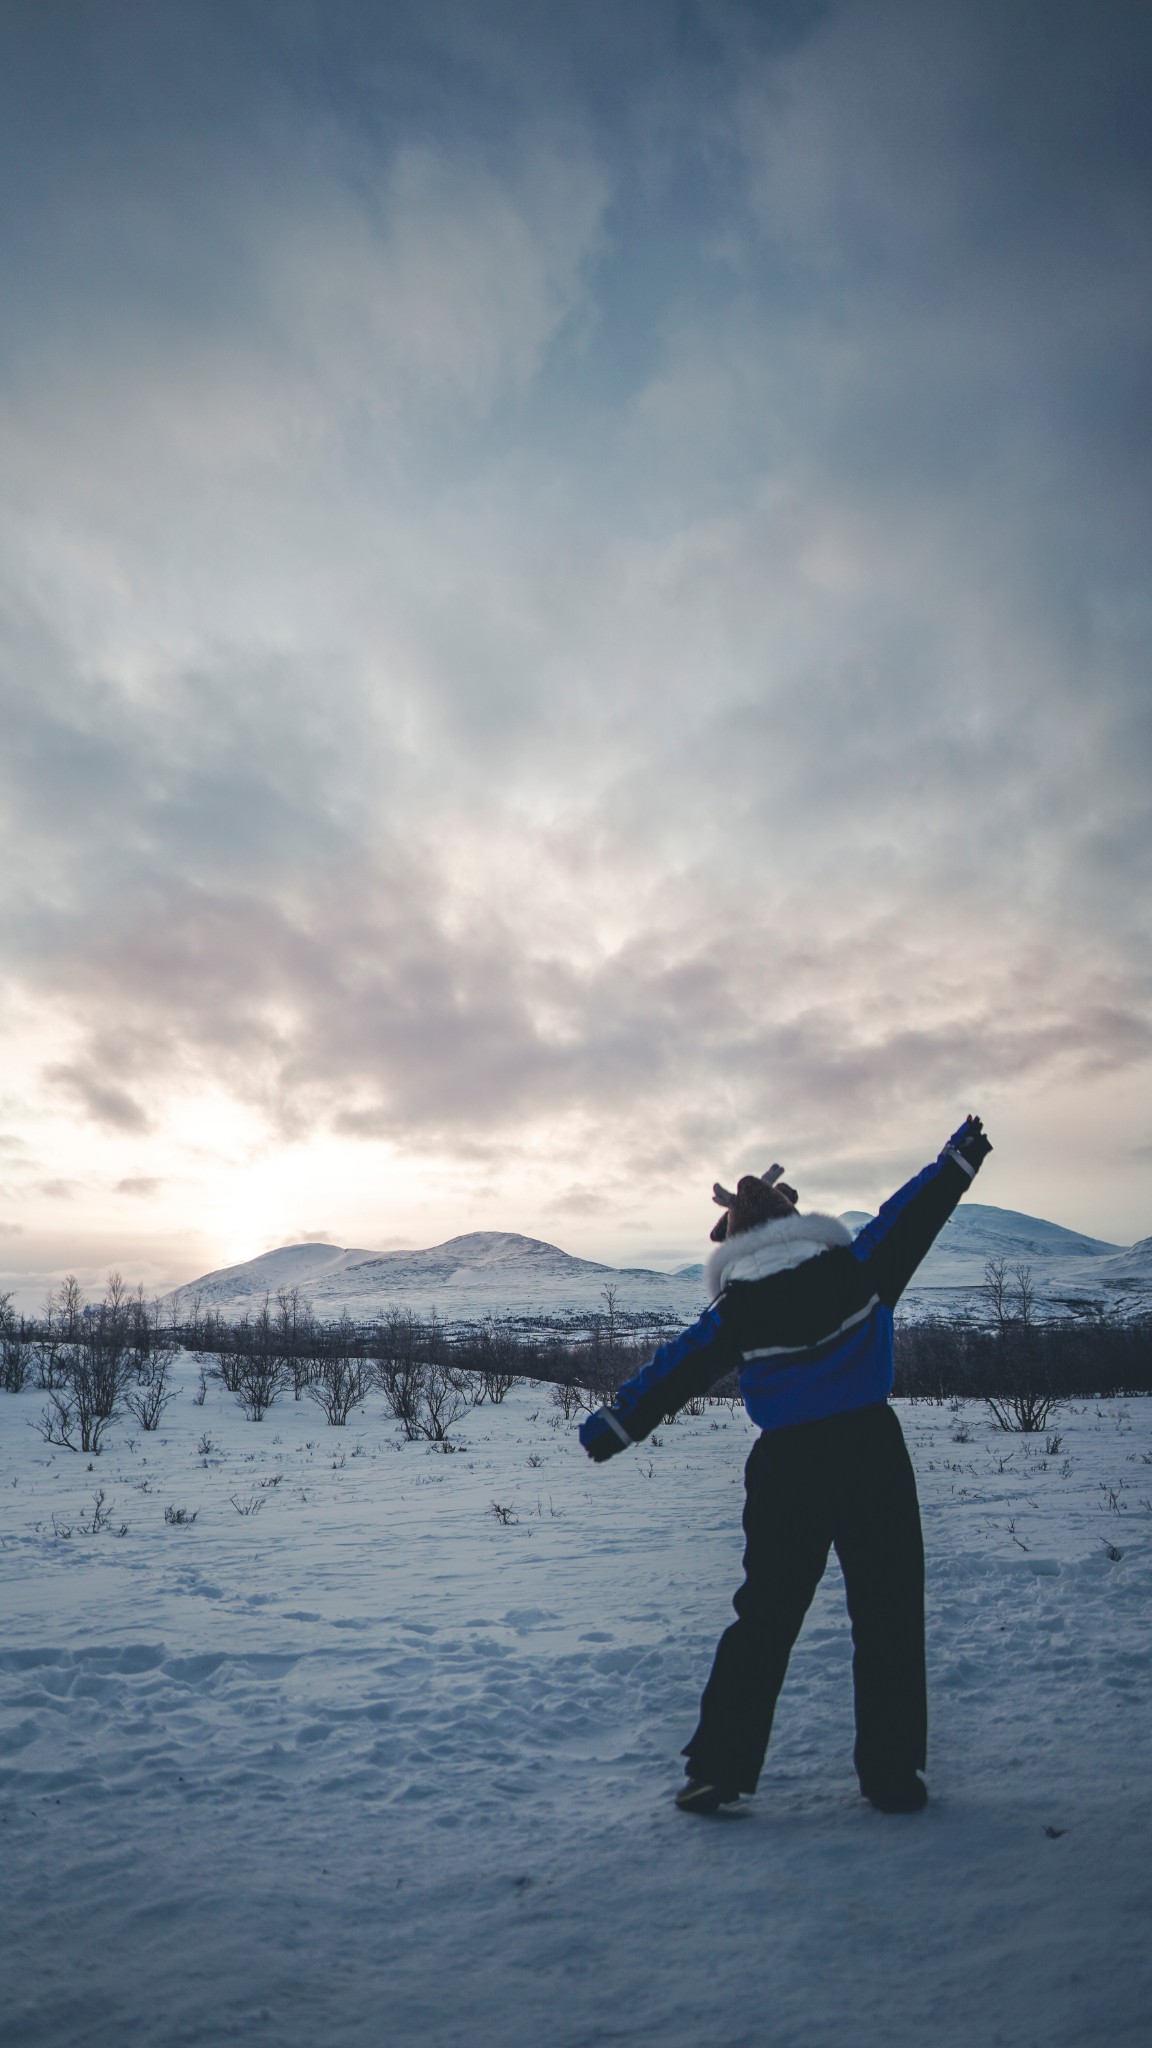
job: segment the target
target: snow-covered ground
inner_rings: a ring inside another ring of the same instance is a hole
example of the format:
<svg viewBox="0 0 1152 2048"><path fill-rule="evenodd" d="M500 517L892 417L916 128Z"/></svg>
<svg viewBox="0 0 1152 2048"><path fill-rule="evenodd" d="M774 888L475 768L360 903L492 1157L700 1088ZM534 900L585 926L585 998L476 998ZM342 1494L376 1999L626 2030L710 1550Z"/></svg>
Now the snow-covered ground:
<svg viewBox="0 0 1152 2048"><path fill-rule="evenodd" d="M724 1406L662 1430L651 1444L594 1469L539 1385L468 1415L456 1456L398 1443L379 1396L342 1432L288 1397L254 1426L218 1387L196 1406L194 1361L183 1361L183 1388L154 1437L120 1425L95 1461L48 1447L30 1427L43 1395L0 1396L0 2030L7 2048L160 2048L239 2041L285 2048L400 2044L725 2044L725 2048L1145 2043L1150 2001L1152 1402L1080 1404L1056 1418L1060 1447L1000 1434L980 1410L902 1409L922 1489L929 1562L932 1805L915 1819L876 1816L858 1797L851 1768L850 1647L835 1564L822 1586L793 1662L760 1795L726 1820L684 1818L669 1804L703 1681L739 1575L742 1464L753 1431ZM83 1533L98 1488L118 1535Z"/></svg>

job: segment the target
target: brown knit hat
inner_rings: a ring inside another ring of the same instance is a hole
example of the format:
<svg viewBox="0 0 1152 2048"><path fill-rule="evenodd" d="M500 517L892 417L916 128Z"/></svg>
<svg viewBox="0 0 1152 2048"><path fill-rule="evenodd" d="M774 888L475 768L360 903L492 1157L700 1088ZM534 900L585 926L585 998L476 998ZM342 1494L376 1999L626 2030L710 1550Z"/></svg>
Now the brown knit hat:
<svg viewBox="0 0 1152 2048"><path fill-rule="evenodd" d="M719 1242L768 1221L794 1214L798 1197L795 1189L781 1179L783 1168L775 1163L762 1177L747 1175L740 1178L735 1193L729 1192L719 1183L714 1184L713 1200L726 1211L710 1233L711 1240Z"/></svg>

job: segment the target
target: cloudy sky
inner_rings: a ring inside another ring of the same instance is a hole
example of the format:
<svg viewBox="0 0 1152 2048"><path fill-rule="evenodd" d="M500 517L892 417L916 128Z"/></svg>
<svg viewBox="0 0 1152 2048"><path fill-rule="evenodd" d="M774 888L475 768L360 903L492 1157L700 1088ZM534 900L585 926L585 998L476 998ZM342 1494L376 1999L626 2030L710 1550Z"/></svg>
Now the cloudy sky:
<svg viewBox="0 0 1152 2048"><path fill-rule="evenodd" d="M871 1206L978 1107L996 1143L979 1195L1125 1242L1152 1230L1152 1023L1148 942L1152 225L1149 15L1126 0L581 0L9 0L0 17L0 669L3 693L1 1266L32 1284L69 1267L169 1282L304 1236L383 1247L505 1227L625 1264L699 1256L713 1181L781 1160L814 1206Z"/></svg>

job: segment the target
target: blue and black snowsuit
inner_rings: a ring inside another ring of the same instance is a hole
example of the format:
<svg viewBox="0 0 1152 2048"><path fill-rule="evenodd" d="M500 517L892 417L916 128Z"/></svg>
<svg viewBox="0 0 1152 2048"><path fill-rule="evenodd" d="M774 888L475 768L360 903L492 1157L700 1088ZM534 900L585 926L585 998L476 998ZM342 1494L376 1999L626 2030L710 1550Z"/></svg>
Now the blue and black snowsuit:
<svg viewBox="0 0 1152 2048"><path fill-rule="evenodd" d="M744 1583L733 1599L737 1619L720 1639L695 1734L686 1748L688 1776L736 1792L755 1791L791 1650L834 1546L842 1568L853 1635L857 1773L866 1794L905 1782L925 1766L927 1722L924 1652L924 1562L915 1480L900 1426L887 1401L893 1385L893 1310L905 1287L969 1185L983 1152L957 1149L963 1126L934 1162L892 1196L856 1238L834 1217L793 1213L726 1238L705 1268L714 1299L697 1323L671 1341L581 1429L581 1441L594 1457L634 1442L735 1368L749 1416L762 1430L746 1466Z"/></svg>

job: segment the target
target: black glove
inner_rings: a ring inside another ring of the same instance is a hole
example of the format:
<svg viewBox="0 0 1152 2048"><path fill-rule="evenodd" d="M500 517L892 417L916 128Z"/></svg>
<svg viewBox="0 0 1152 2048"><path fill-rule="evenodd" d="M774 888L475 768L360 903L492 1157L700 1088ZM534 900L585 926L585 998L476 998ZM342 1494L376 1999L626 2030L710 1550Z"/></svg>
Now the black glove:
<svg viewBox="0 0 1152 2048"><path fill-rule="evenodd" d="M958 1161L971 1178L976 1173L984 1159L993 1148L984 1132L981 1118L970 1115L948 1141L939 1158L951 1157Z"/></svg>
<svg viewBox="0 0 1152 2048"><path fill-rule="evenodd" d="M587 1417L579 1429L579 1440L589 1456L596 1462L603 1462L629 1446L631 1439L619 1434L607 1417L607 1409L601 1408Z"/></svg>

